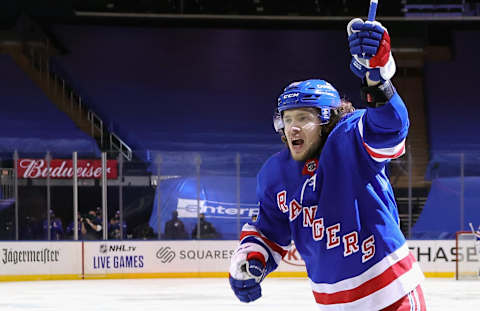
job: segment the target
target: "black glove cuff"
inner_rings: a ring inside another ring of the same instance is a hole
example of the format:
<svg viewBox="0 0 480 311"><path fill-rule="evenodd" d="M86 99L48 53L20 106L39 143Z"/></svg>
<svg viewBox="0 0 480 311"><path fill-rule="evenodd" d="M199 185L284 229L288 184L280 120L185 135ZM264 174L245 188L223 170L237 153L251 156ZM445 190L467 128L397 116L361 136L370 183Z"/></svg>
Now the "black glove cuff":
<svg viewBox="0 0 480 311"><path fill-rule="evenodd" d="M375 86L367 86L365 80L362 84L361 89L361 99L364 104L370 107L375 108L379 107L385 104L393 96L396 91L393 85L389 79L383 83Z"/></svg>

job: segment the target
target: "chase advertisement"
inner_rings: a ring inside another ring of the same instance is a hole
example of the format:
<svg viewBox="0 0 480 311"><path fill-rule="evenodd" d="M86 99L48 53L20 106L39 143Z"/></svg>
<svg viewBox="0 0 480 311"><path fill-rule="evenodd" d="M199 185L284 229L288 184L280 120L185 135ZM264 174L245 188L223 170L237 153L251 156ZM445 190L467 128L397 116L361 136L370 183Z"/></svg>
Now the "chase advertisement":
<svg viewBox="0 0 480 311"><path fill-rule="evenodd" d="M460 244L457 248L454 240L409 240L408 242L409 248L420 265L424 273L454 273L456 269L456 262L459 261L460 268L480 270L480 250L476 247L474 238L470 241L466 241Z"/></svg>

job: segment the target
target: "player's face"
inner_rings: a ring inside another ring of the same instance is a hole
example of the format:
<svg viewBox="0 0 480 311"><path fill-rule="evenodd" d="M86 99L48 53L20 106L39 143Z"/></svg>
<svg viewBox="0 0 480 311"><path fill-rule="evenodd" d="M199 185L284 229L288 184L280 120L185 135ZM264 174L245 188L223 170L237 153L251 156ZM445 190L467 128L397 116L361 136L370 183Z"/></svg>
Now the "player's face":
<svg viewBox="0 0 480 311"><path fill-rule="evenodd" d="M288 146L293 159L299 161L304 161L313 157L319 149L321 142L321 126L317 110L312 108L299 108L284 111L283 115L283 119Z"/></svg>

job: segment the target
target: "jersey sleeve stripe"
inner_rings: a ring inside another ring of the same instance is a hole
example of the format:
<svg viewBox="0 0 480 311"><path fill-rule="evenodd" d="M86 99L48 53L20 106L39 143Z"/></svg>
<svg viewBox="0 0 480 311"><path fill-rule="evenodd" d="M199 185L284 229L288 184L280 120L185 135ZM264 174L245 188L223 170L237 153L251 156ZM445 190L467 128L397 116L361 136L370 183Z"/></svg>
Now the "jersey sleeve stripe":
<svg viewBox="0 0 480 311"><path fill-rule="evenodd" d="M363 117L361 117L358 122L358 128L362 141L363 145L367 152L375 161L380 162L390 159L394 159L402 156L405 152L405 138L398 144L396 146L384 148L374 148L370 146L364 141L363 132Z"/></svg>
<svg viewBox="0 0 480 311"><path fill-rule="evenodd" d="M370 155L373 158L378 161L397 158L401 156L405 153L405 141L404 139L401 143L396 146L391 148L377 149L368 146L364 141L363 144L366 150Z"/></svg>
<svg viewBox="0 0 480 311"><path fill-rule="evenodd" d="M322 293L313 291L314 296L317 303L325 305L354 302L380 290L390 284L400 276L412 269L413 265L415 261L412 254L409 255L389 268L384 272L376 277L367 281L358 287L348 290L341 291L334 293Z"/></svg>
<svg viewBox="0 0 480 311"><path fill-rule="evenodd" d="M267 245L271 250L279 254L282 258L287 254L287 250L283 249L281 246L270 240L265 237L258 232L256 231L242 231L240 238L240 240L242 240L247 237L249 236L253 236L261 239L261 241Z"/></svg>

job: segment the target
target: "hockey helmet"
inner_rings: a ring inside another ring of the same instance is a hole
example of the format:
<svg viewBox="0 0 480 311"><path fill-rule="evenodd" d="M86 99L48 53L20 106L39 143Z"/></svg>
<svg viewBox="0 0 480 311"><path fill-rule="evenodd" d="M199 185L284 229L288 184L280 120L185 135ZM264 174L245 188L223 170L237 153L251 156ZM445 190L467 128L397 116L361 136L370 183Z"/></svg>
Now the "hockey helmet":
<svg viewBox="0 0 480 311"><path fill-rule="evenodd" d="M322 125L329 122L333 110L335 113L341 104L340 96L335 88L328 81L314 79L304 81L294 82L287 86L279 97L276 111L274 115L274 126L276 131L283 129L282 112L286 110L300 108L309 107L318 108L320 112L319 116Z"/></svg>

